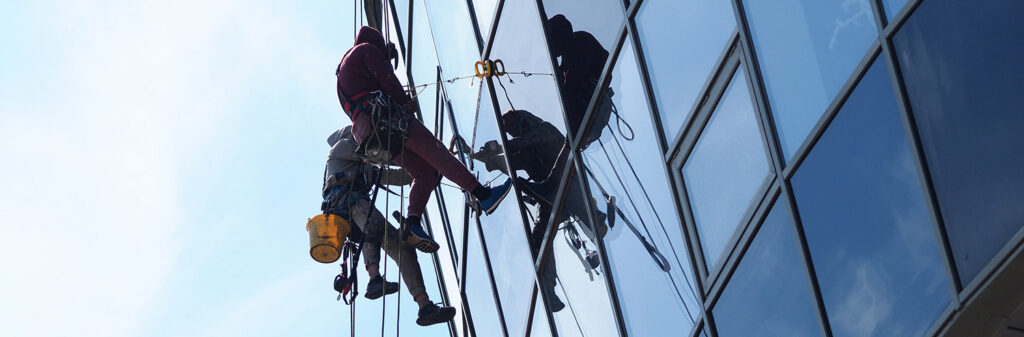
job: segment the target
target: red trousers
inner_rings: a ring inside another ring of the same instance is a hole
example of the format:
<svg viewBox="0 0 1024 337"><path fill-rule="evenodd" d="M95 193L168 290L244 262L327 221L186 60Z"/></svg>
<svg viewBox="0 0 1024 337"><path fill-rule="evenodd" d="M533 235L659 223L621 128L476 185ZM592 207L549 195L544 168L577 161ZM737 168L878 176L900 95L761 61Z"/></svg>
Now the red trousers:
<svg viewBox="0 0 1024 337"><path fill-rule="evenodd" d="M414 118L408 118L408 137L404 145L404 151L392 161L402 167L409 173L413 180L409 196L409 203L407 216L421 216L432 192L439 182L440 175L446 177L465 191L472 191L480 184L466 166L453 156L441 142L418 120ZM361 143L369 134L371 127L370 114L358 114L353 124L353 135L357 142Z"/></svg>

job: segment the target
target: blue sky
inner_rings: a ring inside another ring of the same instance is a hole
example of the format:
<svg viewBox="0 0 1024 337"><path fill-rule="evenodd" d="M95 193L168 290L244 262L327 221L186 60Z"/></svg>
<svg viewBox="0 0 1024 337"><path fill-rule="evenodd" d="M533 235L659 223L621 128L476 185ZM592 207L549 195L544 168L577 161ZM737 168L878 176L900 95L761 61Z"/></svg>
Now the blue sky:
<svg viewBox="0 0 1024 337"><path fill-rule="evenodd" d="M320 180L329 131L349 122L340 112L334 91L334 66L352 41L351 3L339 1L142 1L12 1L0 2L0 157L0 271L0 336L222 336L339 335L347 326L348 308L336 301L329 285L338 267L318 264L309 259L305 220L318 212Z"/></svg>

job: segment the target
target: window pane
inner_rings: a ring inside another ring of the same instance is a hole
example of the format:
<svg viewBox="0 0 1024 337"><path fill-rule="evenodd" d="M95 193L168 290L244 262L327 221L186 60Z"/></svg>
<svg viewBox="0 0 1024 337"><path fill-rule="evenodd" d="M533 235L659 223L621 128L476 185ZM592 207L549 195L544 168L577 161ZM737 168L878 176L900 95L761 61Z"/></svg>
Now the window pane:
<svg viewBox="0 0 1024 337"><path fill-rule="evenodd" d="M649 72L666 138L671 142L677 136L701 94L701 89L714 71L714 67L735 28L735 15L730 1L710 0L652 0L644 2L636 17L636 24L644 49Z"/></svg>
<svg viewBox="0 0 1024 337"><path fill-rule="evenodd" d="M741 67L733 76L727 89L705 128L682 170L703 252L709 269L720 256L736 229L750 214L751 205L761 197L766 183L772 174L762 135L750 95L746 77Z"/></svg>
<svg viewBox="0 0 1024 337"><path fill-rule="evenodd" d="M475 331L481 336L497 336L502 335L501 324L488 274L486 263L480 243L479 233L474 222L470 224L468 250L465 255L467 262L466 278L462 280L465 285L465 290L471 311ZM495 256L491 254L492 262ZM493 247L488 247L493 251Z"/></svg>
<svg viewBox="0 0 1024 337"><path fill-rule="evenodd" d="M569 135L576 135L590 101L594 94L610 52L621 33L623 12L620 0L577 1L561 0L549 0L544 3L548 17L545 22L546 26L547 42L557 61L556 80L560 85L567 120Z"/></svg>
<svg viewBox="0 0 1024 337"><path fill-rule="evenodd" d="M548 306L554 311L553 315L555 327L565 336L600 336L608 334L614 335L617 331L611 303L603 276L605 272L598 255L597 246L597 233L587 217L585 199L575 169L570 167L570 182L565 203L554 224L558 228L552 231L552 241L544 253L539 256L545 260L539 272L541 290L548 299ZM531 243L533 249L539 249L544 237L549 230L550 208L542 208L535 213Z"/></svg>
<svg viewBox="0 0 1024 337"><path fill-rule="evenodd" d="M545 313L545 309L542 298L538 294L535 306L530 336L545 337L551 336L550 327L548 323L548 319Z"/></svg>
<svg viewBox="0 0 1024 337"><path fill-rule="evenodd" d="M600 138L582 153L585 170L596 209L599 213L598 217L612 217L615 225L603 239L610 265L601 270L608 270L614 277L620 304L628 333L633 336L668 336L691 331L702 310L690 266L687 246L674 201L674 195L663 158L660 152L651 115L644 93L632 44L627 42L622 49L611 84L611 101L622 121L616 121L614 115L607 125L593 125L590 132L600 132ZM614 197L616 210L610 209L609 199ZM668 271L661 267L660 263L666 264Z"/></svg>
<svg viewBox="0 0 1024 337"><path fill-rule="evenodd" d="M1024 198L1019 197L1024 188L1024 132L1024 115L1020 112L1024 103L1024 70L1024 46L1021 42L1024 30L1019 17L1024 11L1024 2L985 0L968 2L946 1L928 1L919 6L894 39L912 110L961 280L965 284L969 283L1007 241L1024 226Z"/></svg>
<svg viewBox="0 0 1024 337"><path fill-rule="evenodd" d="M921 336L950 301L950 291L934 228L930 218L899 114L893 88L884 62L876 61L798 170L792 181L796 200L834 336Z"/></svg>
<svg viewBox="0 0 1024 337"><path fill-rule="evenodd" d="M718 333L720 337L771 336L785 337L820 336L821 332L812 291L808 282L807 273L793 229L790 213L784 202L778 201L766 218L728 283L713 310Z"/></svg>
<svg viewBox="0 0 1024 337"><path fill-rule="evenodd" d="M887 18L891 20L904 6L908 0L882 0Z"/></svg>
<svg viewBox="0 0 1024 337"><path fill-rule="evenodd" d="M492 25L496 7L498 0L472 0L480 30L485 42L488 36Z"/></svg>
<svg viewBox="0 0 1024 337"><path fill-rule="evenodd" d="M562 111L559 107L558 89L554 80L549 53L544 43L545 37L535 1L509 1L504 4L502 16L489 59L501 59L509 72L525 72L547 75L536 75L527 77L519 74L493 77L496 92L501 112L513 109L529 111L541 119L550 123L565 133Z"/></svg>
<svg viewBox="0 0 1024 337"><path fill-rule="evenodd" d="M446 80L454 78L473 74L472 65L480 59L480 52L476 43L476 39L467 7L464 0L429 0L424 2L429 17L430 27L433 34L438 60L442 68L442 78ZM473 133L473 126L480 89L479 80L475 86L469 86L469 78L452 83L443 83L454 112L459 133L467 140Z"/></svg>
<svg viewBox="0 0 1024 337"><path fill-rule="evenodd" d="M589 33L598 40L602 46L612 46L619 36L623 25L624 10L622 0L594 0L588 1L566 0L543 0L544 10L548 18L563 14L571 23L572 31L579 31Z"/></svg>
<svg viewBox="0 0 1024 337"><path fill-rule="evenodd" d="M533 282L527 282L534 271L533 258L527 240L526 229L520 208L513 191L511 190L494 213L480 216L491 264L493 268L504 315L510 335L523 335L529 311L530 297L533 287ZM499 140L498 126L492 104L480 104L479 121L473 137L466 140L472 149L479 149L485 140ZM476 162L472 170L482 184L502 184L508 177L503 168L497 168Z"/></svg>
<svg viewBox="0 0 1024 337"><path fill-rule="evenodd" d="M878 34L869 0L744 0L745 8L765 84L771 104L777 129L786 157L791 157L801 144L865 54L871 43L877 39Z"/></svg>

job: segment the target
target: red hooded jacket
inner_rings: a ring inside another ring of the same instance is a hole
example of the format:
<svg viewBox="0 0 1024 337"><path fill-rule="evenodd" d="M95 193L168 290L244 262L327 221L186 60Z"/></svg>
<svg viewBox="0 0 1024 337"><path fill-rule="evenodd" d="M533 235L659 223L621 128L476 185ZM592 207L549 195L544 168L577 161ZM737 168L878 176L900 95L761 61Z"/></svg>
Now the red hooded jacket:
<svg viewBox="0 0 1024 337"><path fill-rule="evenodd" d="M380 32L372 27L362 26L357 35L354 45L344 56L337 69L338 79L338 86L343 94L350 98L367 92L380 90L391 97L394 102L404 105L411 101L393 71L386 57L386 44ZM351 112L345 111L351 116Z"/></svg>

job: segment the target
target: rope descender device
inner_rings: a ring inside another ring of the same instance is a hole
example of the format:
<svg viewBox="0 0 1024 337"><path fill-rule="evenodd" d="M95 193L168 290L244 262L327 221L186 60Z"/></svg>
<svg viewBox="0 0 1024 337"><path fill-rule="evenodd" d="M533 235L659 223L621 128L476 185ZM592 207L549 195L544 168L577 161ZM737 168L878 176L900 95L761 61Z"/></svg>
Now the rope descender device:
<svg viewBox="0 0 1024 337"><path fill-rule="evenodd" d="M475 74L476 78L482 78L496 76L502 76L506 75L505 67L501 59L494 60L485 60L477 61L474 66Z"/></svg>

